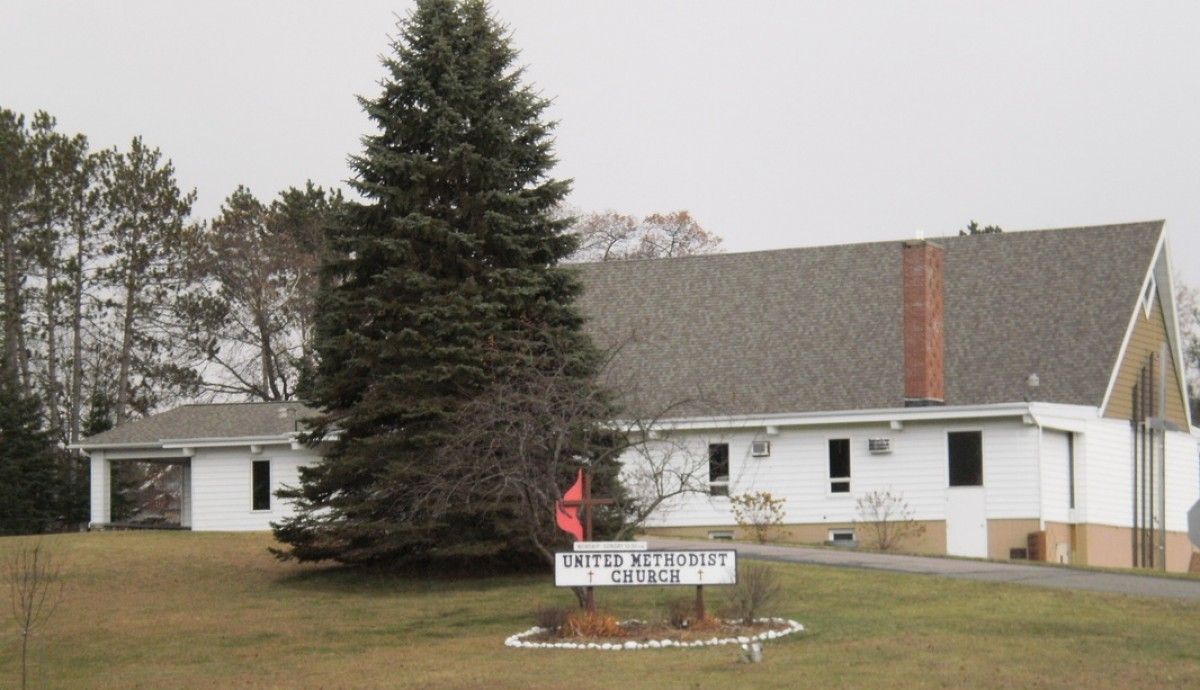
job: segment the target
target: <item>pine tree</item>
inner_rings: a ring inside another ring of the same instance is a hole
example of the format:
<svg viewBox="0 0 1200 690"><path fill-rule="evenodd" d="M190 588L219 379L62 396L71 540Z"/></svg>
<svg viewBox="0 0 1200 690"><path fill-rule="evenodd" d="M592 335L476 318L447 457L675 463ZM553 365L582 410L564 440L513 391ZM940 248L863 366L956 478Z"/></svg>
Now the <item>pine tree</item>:
<svg viewBox="0 0 1200 690"><path fill-rule="evenodd" d="M56 497L57 481L53 444L42 429L43 419L37 399L25 393L16 373L0 366L0 534L19 534L43 532L52 528L56 520L56 509L59 503Z"/></svg>
<svg viewBox="0 0 1200 690"><path fill-rule="evenodd" d="M276 525L276 536L291 547L280 557L358 563L506 555L530 550L512 535L513 514L501 503L475 503L466 489L461 507L451 515L430 516L410 511L398 495L427 477L435 452L453 432L453 415L473 396L529 367L554 368L587 383L597 360L572 303L580 288L573 275L555 265L574 249L574 240L563 231L570 222L552 213L568 191L569 182L553 179L552 124L543 119L548 102L522 82L505 28L490 17L483 1L421 0L400 27L391 55L382 61L387 71L379 97L360 101L379 131L363 138L364 153L352 159L355 188L366 201L349 205L330 232L331 259L325 266L318 302L317 349L320 361L307 398L327 413L318 424L342 432L321 463L302 473L302 486L281 494L298 502L297 516Z"/></svg>

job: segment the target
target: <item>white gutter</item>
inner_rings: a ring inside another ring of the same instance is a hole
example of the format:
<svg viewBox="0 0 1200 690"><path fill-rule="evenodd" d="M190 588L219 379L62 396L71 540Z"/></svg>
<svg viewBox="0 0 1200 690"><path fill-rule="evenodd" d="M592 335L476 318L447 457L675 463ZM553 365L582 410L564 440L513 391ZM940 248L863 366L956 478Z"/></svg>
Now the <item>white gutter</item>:
<svg viewBox="0 0 1200 690"><path fill-rule="evenodd" d="M672 430L737 429L769 426L784 427L866 423L884 423L894 421L918 421L1020 417L1034 412L1045 404L1020 402L982 405L940 406L885 408L870 410L835 411L757 415L715 416L675 418L661 420L653 424L655 429ZM628 427L635 420L615 420L614 425ZM1061 406L1086 410L1096 410L1088 406Z"/></svg>
<svg viewBox="0 0 1200 690"><path fill-rule="evenodd" d="M221 447L259 445L296 445L301 432L290 432L280 435L229 437L180 438L172 439L160 439L153 441L142 441L119 443L83 443L71 444L67 448L85 451L113 449L183 449L199 447ZM329 431L322 440L336 440L340 435L340 431Z"/></svg>

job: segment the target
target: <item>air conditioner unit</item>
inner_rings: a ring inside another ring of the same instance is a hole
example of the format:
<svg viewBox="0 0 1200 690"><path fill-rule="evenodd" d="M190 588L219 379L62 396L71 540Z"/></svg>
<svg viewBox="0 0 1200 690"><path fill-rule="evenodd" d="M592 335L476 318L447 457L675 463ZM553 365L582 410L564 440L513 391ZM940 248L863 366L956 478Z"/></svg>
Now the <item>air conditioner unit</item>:
<svg viewBox="0 0 1200 690"><path fill-rule="evenodd" d="M766 457L770 456L770 441L753 441L751 447L751 455L754 457Z"/></svg>
<svg viewBox="0 0 1200 690"><path fill-rule="evenodd" d="M868 449L871 454L886 454L892 452L891 438L872 438L868 440Z"/></svg>

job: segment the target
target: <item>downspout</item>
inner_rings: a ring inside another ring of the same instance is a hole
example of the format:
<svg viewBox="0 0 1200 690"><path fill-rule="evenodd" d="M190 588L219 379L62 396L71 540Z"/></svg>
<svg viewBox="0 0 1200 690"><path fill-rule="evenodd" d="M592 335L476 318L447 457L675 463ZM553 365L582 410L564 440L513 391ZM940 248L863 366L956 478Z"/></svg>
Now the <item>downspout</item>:
<svg viewBox="0 0 1200 690"><path fill-rule="evenodd" d="M1043 472L1043 455L1042 450L1043 428L1039 420L1033 415L1031 410L1030 417L1034 420L1037 437L1036 443L1037 463L1038 514L1039 526L1039 531L1045 531L1045 510L1043 492L1044 477Z"/></svg>

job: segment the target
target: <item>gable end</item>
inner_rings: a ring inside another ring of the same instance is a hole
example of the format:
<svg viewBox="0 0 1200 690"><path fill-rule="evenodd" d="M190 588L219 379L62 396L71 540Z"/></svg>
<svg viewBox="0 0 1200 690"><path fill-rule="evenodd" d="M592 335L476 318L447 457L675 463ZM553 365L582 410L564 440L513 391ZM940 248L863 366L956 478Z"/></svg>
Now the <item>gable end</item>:
<svg viewBox="0 0 1200 690"><path fill-rule="evenodd" d="M1165 388L1165 419L1183 429L1189 429L1187 409L1182 394L1181 379L1176 365L1177 357L1168 334L1166 316L1163 310L1164 299L1158 298L1152 299L1149 310L1145 310L1146 302L1144 297L1139 301L1132 330L1122 358L1117 367L1113 388L1103 413L1105 417L1126 420L1131 420L1133 413L1133 391L1143 367L1152 360L1155 371L1153 386L1159 386L1160 368L1166 365ZM1163 361L1162 352L1166 343L1167 361Z"/></svg>

